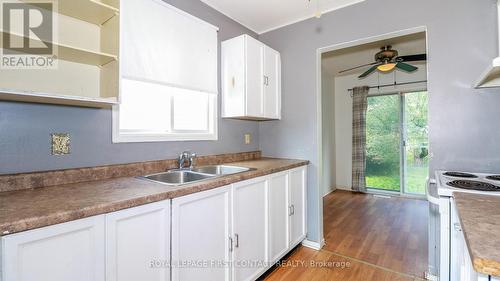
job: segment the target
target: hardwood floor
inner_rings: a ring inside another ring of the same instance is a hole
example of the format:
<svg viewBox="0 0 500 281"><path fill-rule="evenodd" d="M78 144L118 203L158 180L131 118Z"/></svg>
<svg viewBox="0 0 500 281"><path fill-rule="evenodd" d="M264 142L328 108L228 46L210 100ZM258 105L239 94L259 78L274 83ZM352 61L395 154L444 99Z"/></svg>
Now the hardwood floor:
<svg viewBox="0 0 500 281"><path fill-rule="evenodd" d="M358 280L362 281L377 280L422 280L424 273L427 269L428 259L427 255L428 247L427 236L428 206L426 201L422 200L395 197L389 198L382 198L371 195L338 190L324 197L324 233L326 244L320 252L300 247L285 261L296 261L296 267L290 266L281 266L267 276L265 280ZM297 261L308 263L312 261L349 261L351 266L347 268L311 266L304 266Z"/></svg>
<svg viewBox="0 0 500 281"><path fill-rule="evenodd" d="M323 249L318 251L301 246L281 265L277 266L275 270L267 276L264 280L269 281L413 281L422 279L393 271L357 260L340 256L336 254Z"/></svg>

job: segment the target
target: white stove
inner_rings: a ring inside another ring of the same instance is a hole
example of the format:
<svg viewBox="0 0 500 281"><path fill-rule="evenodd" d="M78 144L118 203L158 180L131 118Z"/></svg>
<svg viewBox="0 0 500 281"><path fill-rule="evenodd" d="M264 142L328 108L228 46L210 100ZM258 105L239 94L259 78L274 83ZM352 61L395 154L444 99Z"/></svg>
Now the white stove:
<svg viewBox="0 0 500 281"><path fill-rule="evenodd" d="M436 171L437 193L439 196L452 197L453 192L462 192L479 194L500 196L500 174L472 173L467 172L445 171Z"/></svg>
<svg viewBox="0 0 500 281"><path fill-rule="evenodd" d="M435 180L430 180L427 187L427 198L430 204L429 207L429 272L432 276L436 276L441 281L455 281L456 271L455 267L451 265L456 263L452 245L453 236L451 231L452 217L457 217L453 213L453 209L451 205L453 201L453 193L460 192L489 195L496 196L500 196L500 174L475 173L451 171L436 171L435 176Z"/></svg>

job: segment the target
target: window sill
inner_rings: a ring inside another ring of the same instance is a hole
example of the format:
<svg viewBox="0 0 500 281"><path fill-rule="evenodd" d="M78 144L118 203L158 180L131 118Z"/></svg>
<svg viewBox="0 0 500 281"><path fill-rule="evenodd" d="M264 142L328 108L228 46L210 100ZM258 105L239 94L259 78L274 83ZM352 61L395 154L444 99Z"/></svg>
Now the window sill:
<svg viewBox="0 0 500 281"><path fill-rule="evenodd" d="M160 134L156 135L148 134L113 134L112 141L114 143L128 143L151 142L158 142L181 141L214 141L218 140L217 134L212 134L206 133L208 134L191 134L187 135L173 134L168 135L166 134Z"/></svg>

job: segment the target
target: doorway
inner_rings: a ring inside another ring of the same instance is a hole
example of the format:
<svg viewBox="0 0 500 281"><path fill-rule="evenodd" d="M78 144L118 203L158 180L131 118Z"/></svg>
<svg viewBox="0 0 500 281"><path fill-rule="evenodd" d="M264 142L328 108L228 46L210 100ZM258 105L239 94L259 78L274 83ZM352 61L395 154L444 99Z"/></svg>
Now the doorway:
<svg viewBox="0 0 500 281"><path fill-rule="evenodd" d="M320 164L319 175L322 198L321 207L323 219L319 225L326 244L322 250L396 272L422 278L428 267L428 253L427 228L428 222L427 203L424 199L429 166L427 68L426 58L427 50L426 28L416 28L328 47L318 50L318 77L319 99L318 108L320 113L318 117L320 149L319 154ZM379 59L382 51L391 54L396 49L397 55L383 63ZM410 58L406 63L412 66L397 67L398 62ZM366 188L359 188L359 184L364 177ZM364 150L366 157L365 161L358 161ZM406 258L396 253L407 253ZM355 190L364 192L353 192L353 185ZM403 221L405 225L397 225Z"/></svg>
<svg viewBox="0 0 500 281"><path fill-rule="evenodd" d="M429 153L427 115L428 96L427 91L417 91L382 94L373 94L368 97L368 105L366 117L366 186L373 191L382 191L420 196L425 195L425 186L428 175L428 157Z"/></svg>

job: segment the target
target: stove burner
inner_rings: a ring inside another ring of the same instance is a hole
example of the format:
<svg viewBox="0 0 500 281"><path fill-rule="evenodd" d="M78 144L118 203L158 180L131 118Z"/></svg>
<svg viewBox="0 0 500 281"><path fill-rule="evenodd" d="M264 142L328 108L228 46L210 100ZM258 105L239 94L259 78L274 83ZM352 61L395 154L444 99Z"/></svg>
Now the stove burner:
<svg viewBox="0 0 500 281"><path fill-rule="evenodd" d="M454 177L467 178L477 178L478 176L472 174L459 172L446 172L442 175Z"/></svg>
<svg viewBox="0 0 500 281"><path fill-rule="evenodd" d="M469 180L456 180L452 181L447 183L447 184L453 187L471 190L488 191L500 191L500 187L495 185L484 182L475 181Z"/></svg>
<svg viewBox="0 0 500 281"><path fill-rule="evenodd" d="M493 175L485 177L490 180L499 181L500 181L500 175Z"/></svg>

